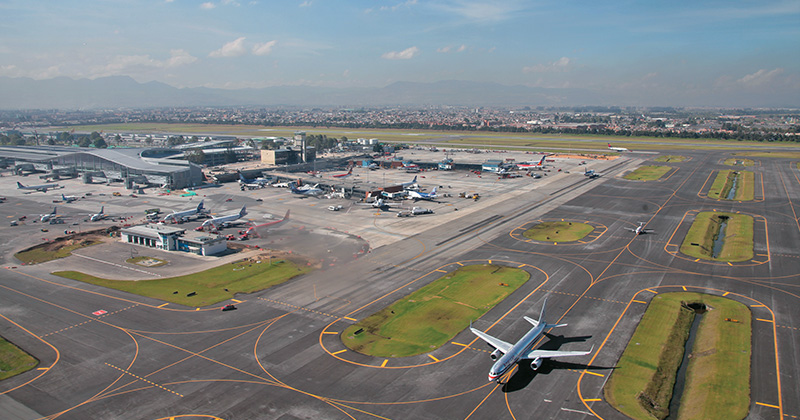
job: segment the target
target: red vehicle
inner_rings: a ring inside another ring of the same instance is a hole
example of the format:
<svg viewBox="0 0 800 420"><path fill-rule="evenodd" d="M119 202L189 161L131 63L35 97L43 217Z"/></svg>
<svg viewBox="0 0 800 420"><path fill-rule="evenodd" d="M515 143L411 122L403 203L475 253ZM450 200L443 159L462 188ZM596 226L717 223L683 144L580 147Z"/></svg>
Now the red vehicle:
<svg viewBox="0 0 800 420"><path fill-rule="evenodd" d="M228 305L224 305L221 309L222 311L226 311L235 310L237 309L235 305L231 304L226 304Z"/></svg>

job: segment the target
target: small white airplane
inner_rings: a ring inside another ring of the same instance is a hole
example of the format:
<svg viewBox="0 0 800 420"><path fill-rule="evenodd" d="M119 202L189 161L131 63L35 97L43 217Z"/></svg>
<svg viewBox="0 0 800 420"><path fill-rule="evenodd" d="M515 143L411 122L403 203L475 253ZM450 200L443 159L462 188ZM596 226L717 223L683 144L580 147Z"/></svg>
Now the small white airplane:
<svg viewBox="0 0 800 420"><path fill-rule="evenodd" d="M591 178L597 178L602 176L604 174L600 173L599 173L594 170L592 170L586 169L584 173L585 176Z"/></svg>
<svg viewBox="0 0 800 420"><path fill-rule="evenodd" d="M93 214L90 216L89 220L92 222L99 221L103 219L107 216L104 212L104 206L101 206L101 209L99 213Z"/></svg>
<svg viewBox="0 0 800 420"><path fill-rule="evenodd" d="M17 181L18 189L27 190L32 192L35 191L47 192L48 188L49 189L59 188L59 184L55 183L25 186Z"/></svg>
<svg viewBox="0 0 800 420"><path fill-rule="evenodd" d="M56 208L55 206L53 210L51 213L45 214L40 215L40 222L46 222L52 219L53 218L58 217L56 213Z"/></svg>
<svg viewBox="0 0 800 420"><path fill-rule="evenodd" d="M639 226L635 228L624 228L627 230L633 232L637 235L652 233L655 231L653 230L644 228L644 222L639 222Z"/></svg>
<svg viewBox="0 0 800 420"><path fill-rule="evenodd" d="M272 187L283 188L288 188L294 183L292 182L279 182L271 184Z"/></svg>
<svg viewBox="0 0 800 420"><path fill-rule="evenodd" d="M246 186L253 188L262 188L265 186L270 184L270 181L264 178L255 178L249 179L244 177L240 171L239 176L239 183Z"/></svg>
<svg viewBox="0 0 800 420"><path fill-rule="evenodd" d="M205 221L201 226L201 228L211 227L215 229L226 226L237 220L241 219L243 217L247 214L246 209L246 205L243 205L239 212L228 215L221 216L210 219Z"/></svg>
<svg viewBox="0 0 800 420"><path fill-rule="evenodd" d="M564 326L568 324L546 324L545 317L546 298L545 298L538 321L525 316L524 319L534 326L527 333L514 344L506 342L469 326L472 332L495 349L490 355L491 359L496 361L489 371L488 381L497 381L519 362L524 359L532 359L531 368L536 371L542 365L543 359L558 357L589 355L593 350L593 346L589 351L566 351L532 350L533 343L543 334L545 329Z"/></svg>
<svg viewBox="0 0 800 420"><path fill-rule="evenodd" d="M70 203L79 199L81 197L77 196L66 196L62 193L61 195L62 199L62 201L66 203Z"/></svg>
<svg viewBox="0 0 800 420"><path fill-rule="evenodd" d="M425 193L409 189L407 193L409 197L414 199L415 201L420 200L433 200L438 197L437 192L438 187L434 187L430 193Z"/></svg>
<svg viewBox="0 0 800 420"><path fill-rule="evenodd" d="M170 221L170 220L174 223L178 223L186 221L192 216L198 215L204 213L204 200L200 200L202 201L195 207L197 208L178 212L174 212L165 216L162 220L165 223Z"/></svg>
<svg viewBox="0 0 800 420"><path fill-rule="evenodd" d="M630 150L626 148L620 147L614 147L609 143L607 143L608 149L612 151L619 152L629 152Z"/></svg>
<svg viewBox="0 0 800 420"><path fill-rule="evenodd" d="M352 175L352 166L347 173L339 174L332 175L333 178L337 179L341 179L346 178Z"/></svg>
<svg viewBox="0 0 800 420"><path fill-rule="evenodd" d="M382 198L380 198L375 201L364 203L360 202L354 203L358 205L369 206L373 208L383 210L385 211L394 206L393 204L387 202Z"/></svg>

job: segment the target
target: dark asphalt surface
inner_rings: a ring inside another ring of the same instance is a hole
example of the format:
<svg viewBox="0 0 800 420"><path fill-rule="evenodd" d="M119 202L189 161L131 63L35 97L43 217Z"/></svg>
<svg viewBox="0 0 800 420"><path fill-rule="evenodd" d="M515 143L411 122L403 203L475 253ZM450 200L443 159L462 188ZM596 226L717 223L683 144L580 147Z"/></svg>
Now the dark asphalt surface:
<svg viewBox="0 0 800 420"><path fill-rule="evenodd" d="M800 221L800 173L789 159L762 159L756 168L756 201L724 202L704 198L712 172L722 168L719 152L695 152L687 162L669 164L677 169L658 182L632 182L616 177L650 155L617 164L601 179L589 180L577 175L524 196L513 196L498 205L451 220L400 241L356 256L362 245L354 239L330 234L332 242L320 245L320 235L282 231L270 241L291 248L317 247L322 254L332 245L341 254L327 262L326 269L259 293L241 296L237 311L221 312L217 308L188 308L53 277L46 266L8 268L0 273L0 333L41 359L39 368L0 383L0 411L20 418L107 419L210 418L236 419L353 418L359 419L550 418L626 418L605 402L602 389L644 310L654 294L685 289L728 296L752 307L753 347L750 419L775 419L800 417L800 400L794 386L800 376L798 288L800 284ZM350 324L461 265L491 262L523 267L531 273L531 280L474 324L512 343L531 327L521 316L537 317L544 297L548 297L548 321L569 323L541 341L542 348L573 350L595 348L590 356L549 360L535 373L523 365L504 386L486 382L490 349L465 329L448 344L425 355L396 359L372 358L346 350L336 334ZM732 264L697 261L676 252L694 212L714 209L755 215L755 256L752 261ZM599 228L582 243L550 244L522 240L514 231L536 221L561 219L592 223ZM623 228L636 226L640 220L656 232L636 237ZM5 250L12 249L13 231L4 226L0 231ZM108 313L98 316L91 313L101 309Z"/></svg>

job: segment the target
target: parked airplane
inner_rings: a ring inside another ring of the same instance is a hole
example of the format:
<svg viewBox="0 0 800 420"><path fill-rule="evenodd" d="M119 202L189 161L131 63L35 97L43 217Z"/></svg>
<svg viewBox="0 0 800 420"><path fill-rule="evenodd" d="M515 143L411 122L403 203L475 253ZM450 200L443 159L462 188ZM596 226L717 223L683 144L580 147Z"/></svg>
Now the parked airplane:
<svg viewBox="0 0 800 420"><path fill-rule="evenodd" d="M417 176L415 176L412 181L399 184L402 186L406 189L408 189L416 185L417 185Z"/></svg>
<svg viewBox="0 0 800 420"><path fill-rule="evenodd" d="M174 223L180 223L188 220L192 216L201 214L205 212L204 205L204 199L195 207L197 208L178 212L174 212L165 216L162 220L165 223L170 221L170 220Z"/></svg>
<svg viewBox="0 0 800 420"><path fill-rule="evenodd" d="M316 196L323 193L322 189L317 188L317 186L311 186L307 184L299 188L294 186L294 184L290 184L290 188L292 193L306 196Z"/></svg>
<svg viewBox="0 0 800 420"><path fill-rule="evenodd" d="M617 152L629 152L630 150L626 148L620 147L612 147L610 143L608 143L608 149Z"/></svg>
<svg viewBox="0 0 800 420"><path fill-rule="evenodd" d="M27 190L32 192L35 191L47 192L48 188L49 189L59 188L59 184L56 183L52 184L45 184L25 186L17 181L18 189Z"/></svg>
<svg viewBox="0 0 800 420"><path fill-rule="evenodd" d="M387 202L382 198L380 198L375 201L366 203L357 203L355 204L367 206L385 211L394 206L393 204Z"/></svg>
<svg viewBox="0 0 800 420"><path fill-rule="evenodd" d="M264 178L255 178L249 179L244 177L240 171L239 173L239 183L243 185L254 186L258 188L262 188L265 186L270 184L270 181Z"/></svg>
<svg viewBox="0 0 800 420"><path fill-rule="evenodd" d="M104 206L101 206L101 209L99 213L93 214L90 216L89 220L92 222L98 221L103 219L107 216L104 212Z"/></svg>
<svg viewBox="0 0 800 420"><path fill-rule="evenodd" d="M531 368L535 370L542 366L543 359L558 357L589 355L594 347L588 351L568 351L532 350L533 343L543 334L545 329L564 326L568 324L546 324L545 317L546 298L545 298L538 321L525 316L524 319L534 326L529 331L513 345L469 326L472 332L495 349L490 356L495 362L491 368L488 377L489 381L497 381L515 365L522 360L532 359Z"/></svg>
<svg viewBox="0 0 800 420"><path fill-rule="evenodd" d="M243 217L247 214L246 209L246 205L243 205L239 212L228 215L221 216L210 219L205 221L201 226L201 228L211 227L215 229L226 226L237 220L241 219Z"/></svg>
<svg viewBox="0 0 800 420"><path fill-rule="evenodd" d="M58 217L56 213L56 208L55 206L52 212L48 214L44 214L40 215L40 222L46 222L55 217Z"/></svg>
<svg viewBox="0 0 800 420"><path fill-rule="evenodd" d="M371 163L366 167L370 170L376 170L380 168L381 167L377 164L375 163Z"/></svg>
<svg viewBox="0 0 800 420"><path fill-rule="evenodd" d="M332 175L333 178L342 179L348 177L352 175L352 166L347 173L339 174Z"/></svg>
<svg viewBox="0 0 800 420"><path fill-rule="evenodd" d="M409 197L414 199L415 201L420 200L435 200L438 196L436 192L438 187L434 187L430 193L425 193L413 190L408 190L407 193Z"/></svg>
<svg viewBox="0 0 800 420"><path fill-rule="evenodd" d="M257 234L259 229L265 229L263 228L271 229L275 228L279 226L285 222L289 220L290 212L290 208L282 219L273 220L265 223L252 226L246 230L246 235L249 236L254 232Z"/></svg>
<svg viewBox="0 0 800 420"><path fill-rule="evenodd" d="M542 156L541 160L537 162L520 162L516 164L517 167L521 169L530 169L536 167L542 167L545 161L546 155Z"/></svg>
<svg viewBox="0 0 800 420"><path fill-rule="evenodd" d="M644 228L644 222L639 222L639 226L635 228L624 228L627 230L633 232L637 235L652 233L655 231L653 230Z"/></svg>
<svg viewBox="0 0 800 420"><path fill-rule="evenodd" d="M66 196L62 193L61 195L62 199L62 201L66 203L70 203L79 199L81 197L77 196Z"/></svg>

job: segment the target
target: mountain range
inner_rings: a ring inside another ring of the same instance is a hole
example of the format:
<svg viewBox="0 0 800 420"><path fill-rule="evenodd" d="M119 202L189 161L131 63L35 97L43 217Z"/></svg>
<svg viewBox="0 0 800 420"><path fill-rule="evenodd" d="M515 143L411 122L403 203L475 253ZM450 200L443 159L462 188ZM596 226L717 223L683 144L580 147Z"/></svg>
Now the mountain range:
<svg viewBox="0 0 800 420"><path fill-rule="evenodd" d="M539 106L608 105L613 104L590 90L537 88L465 81L443 81L431 83L397 82L381 88L339 88L300 86L280 86L252 89L178 88L159 82L140 83L127 76L112 76L95 79L72 79L64 77L41 80L0 77L0 109L75 109L210 106L330 106L354 107L371 106Z"/></svg>

